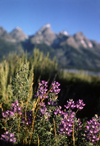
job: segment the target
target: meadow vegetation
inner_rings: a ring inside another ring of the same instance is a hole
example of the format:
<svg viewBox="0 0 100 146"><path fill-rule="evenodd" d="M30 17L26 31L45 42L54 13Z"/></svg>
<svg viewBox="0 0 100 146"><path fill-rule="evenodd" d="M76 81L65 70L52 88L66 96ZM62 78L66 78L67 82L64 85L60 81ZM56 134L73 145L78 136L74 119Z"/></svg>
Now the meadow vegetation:
<svg viewBox="0 0 100 146"><path fill-rule="evenodd" d="M44 54L37 49L34 49L33 56L28 59L26 55L22 54L20 57L16 55L12 56L9 56L8 60L4 60L0 65L0 110L1 108L0 115L0 134L1 140L0 142L4 145L30 145L43 146L47 145L60 146L87 146L91 145L98 146L100 145L100 116L99 118L100 110L99 92L100 84L100 77L90 76L82 74L73 74L60 72L59 68L55 62L55 58L52 60L49 59L49 54L45 57L42 55ZM88 117L80 118L78 117L77 113L84 109L86 105L83 99L78 98L75 102L73 99L68 99L67 102L62 102L63 108L60 106L60 102L65 100L68 95L64 96L69 87L75 86L80 87L80 91L84 89L84 85L90 87L88 88L92 93L91 89L96 92L96 100L98 104L95 108L96 113L90 120Z"/></svg>

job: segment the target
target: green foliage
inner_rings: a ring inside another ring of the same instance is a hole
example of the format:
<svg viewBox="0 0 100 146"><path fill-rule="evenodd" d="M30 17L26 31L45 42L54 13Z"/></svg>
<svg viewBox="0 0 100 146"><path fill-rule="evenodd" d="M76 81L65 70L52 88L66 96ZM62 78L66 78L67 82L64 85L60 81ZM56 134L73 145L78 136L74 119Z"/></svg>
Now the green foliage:
<svg viewBox="0 0 100 146"><path fill-rule="evenodd" d="M23 93L23 98L25 93L25 92L28 93L30 84L28 84L31 82L32 78L32 73L33 73L35 78L34 81L34 87L32 87L32 93L33 95L33 90L36 86L37 82L38 79L38 82L41 77L41 75L45 77L50 78L50 77L52 74L57 68L57 64L54 64L54 59L52 62L48 57L50 56L43 57L43 53L38 50L39 49L34 49L33 56L34 57L28 58L27 57L27 53L25 56L24 52L21 56L19 56L15 54L14 55L10 54L9 55L8 59L3 61L0 65L0 98L0 102L5 101L5 104L3 104L5 107L6 109L6 104L7 102L11 102L11 100L10 98L14 99L18 97L17 96L21 95L19 90L16 86L17 89L12 90L12 87L11 82L13 78L13 83L14 85L14 80L18 80L18 83L16 84L21 84L21 81L19 77L22 76L20 73L18 73L23 67L24 64L26 64L26 67L29 71L29 73L27 72L24 78L22 79L24 79L23 83L20 88L22 88ZM24 91L25 90L24 81L25 81L29 82L27 85L27 91ZM12 97L13 93L15 90L18 91L14 97ZM8 100L6 96L6 95L8 94L9 95ZM20 96L21 98L19 99L20 101L22 97ZM48 76L47 74L48 71ZM51 69L52 67L52 71ZM15 77L16 75L16 79ZM28 78L28 81L27 80Z"/></svg>
<svg viewBox="0 0 100 146"><path fill-rule="evenodd" d="M48 82L49 87L51 86L51 82L55 80L59 82L61 85L61 92L59 95L59 103L62 103L66 98L67 92L71 86L72 87L76 89L74 90L73 88L73 90L76 94L78 90L77 89L79 88L85 98L86 94L90 94L87 92L94 91L96 95L96 99L99 99L100 95L99 89L100 87L100 78L98 77L85 75L82 73L77 74L65 73L61 72L58 67L57 63L55 63L55 58L52 60L49 59L49 52L45 58L43 52L39 52L39 50L35 48L34 47L33 54L34 55L29 58L26 56L28 55L23 53L21 56L9 54L7 61L4 60L0 65L0 102L5 101L5 106L6 108L7 98L7 94L9 95L8 100L10 103L10 98L13 95L12 90L11 82L14 77L15 77L17 72L22 69L23 65L26 64L27 66L27 70L28 68L30 73L31 72L29 76L31 82L31 75L33 72L34 76L34 83L32 88L32 92L33 96L35 91L36 91L38 83L41 80L47 80ZM86 87L88 87L88 91L85 90ZM66 48L66 46L64 49L65 52ZM78 96L80 95L75 94ZM69 94L68 96L70 96ZM62 99L63 97L63 101ZM70 49L69 50L70 52ZM99 102L98 103L99 105Z"/></svg>
<svg viewBox="0 0 100 146"><path fill-rule="evenodd" d="M26 102L28 94L30 86L31 86L31 83L29 83L28 78L28 70L24 64L24 66L21 71L18 72L15 78L13 78L12 82L13 96L14 100L17 100L17 98L19 102L20 101L25 100Z"/></svg>
<svg viewBox="0 0 100 146"><path fill-rule="evenodd" d="M19 57L15 55L13 59L9 58L8 62L4 61L1 65L1 72L0 76L1 81L0 84L2 89L1 91L3 99L0 102L3 101L3 102L7 101L4 94L8 93L11 95L11 99L8 99L8 101L5 105L5 110L10 109L11 103L17 100L20 102L21 101L26 102L28 98L28 95L31 84L32 78L32 73L34 73L34 79L35 85L32 89L34 90L34 87L36 87L36 83L43 79L46 80L50 80L52 73L52 81L54 78L55 74L57 74L57 80L60 80L60 84L62 81L63 85L62 84L63 88L67 86L70 83L76 85L77 81L79 84L85 80L85 82L90 84L95 82L96 84L96 77L93 78L88 76L87 77L82 75L82 76L71 74L66 74L66 75L62 73L57 70L57 64L54 64L54 59L52 62L49 58L49 53L44 59L43 57L43 53L40 53L39 50L35 49L34 48L33 57L34 58L30 58L28 63L27 59L23 53L21 57ZM43 125L44 123L43 119L37 117L36 120L35 125L35 129L32 135L33 139L32 138L32 142L38 144L38 143L37 139L39 135L41 146L45 146L47 144L56 146L54 134L54 132L50 132L50 128L53 127L53 126L52 117L49 124L46 120L45 122L45 126ZM68 146L69 142L69 141L66 141L65 137L58 134L57 139L59 145L64 145L67 143ZM9 130L9 126L13 127L17 132L17 128L19 121L17 117L12 123L12 119L8 124L8 129L6 130ZM84 140L83 133L81 132L82 133L78 133L78 138L76 138L76 144L79 145L83 144ZM25 127L21 127L19 132L21 133L19 134L20 138L19 141L22 140L22 136L27 134L25 132ZM55 119L56 129L58 129L58 124L60 124L60 122L61 118L56 117L56 116L51 114L51 117L55 116ZM33 103L31 99L30 98L29 103L28 110L32 109L33 107ZM49 107L48 105L48 111L54 111L56 107ZM88 146L90 144L86 143L85 142L84 146ZM29 132L28 139L29 141L29 137L31 133L32 132ZM70 140L70 145L72 145L72 141ZM13 80L11 86L11 79ZM24 105L24 110L25 108L25 103ZM18 133L16 133L17 137ZM82 137L82 141L80 140ZM11 78L10 79L10 80L7 79ZM98 84L98 79L97 82Z"/></svg>

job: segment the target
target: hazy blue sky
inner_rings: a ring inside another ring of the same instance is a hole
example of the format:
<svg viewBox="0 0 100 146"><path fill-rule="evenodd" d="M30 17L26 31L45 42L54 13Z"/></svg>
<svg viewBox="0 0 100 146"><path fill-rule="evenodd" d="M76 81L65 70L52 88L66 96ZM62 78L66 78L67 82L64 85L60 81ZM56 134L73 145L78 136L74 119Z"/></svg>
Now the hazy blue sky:
<svg viewBox="0 0 100 146"><path fill-rule="evenodd" d="M100 0L0 0L0 24L3 28L9 32L13 29L18 26L28 35L30 35L34 34L44 25L48 23L52 24L51 25L51 29L56 33L60 32L60 31L64 30L68 32L68 34L72 35L80 31L82 31L85 36L90 39L98 41L100 44Z"/></svg>

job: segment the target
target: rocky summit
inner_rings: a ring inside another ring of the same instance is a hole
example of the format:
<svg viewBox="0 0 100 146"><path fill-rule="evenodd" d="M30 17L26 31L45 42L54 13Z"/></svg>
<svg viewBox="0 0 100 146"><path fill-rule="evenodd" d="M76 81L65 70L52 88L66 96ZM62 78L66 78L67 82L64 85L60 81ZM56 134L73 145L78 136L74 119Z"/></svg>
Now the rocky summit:
<svg viewBox="0 0 100 146"><path fill-rule="evenodd" d="M22 29L20 27L16 27L10 34L12 38L19 42L24 41L29 38L28 37L27 35L23 33Z"/></svg>

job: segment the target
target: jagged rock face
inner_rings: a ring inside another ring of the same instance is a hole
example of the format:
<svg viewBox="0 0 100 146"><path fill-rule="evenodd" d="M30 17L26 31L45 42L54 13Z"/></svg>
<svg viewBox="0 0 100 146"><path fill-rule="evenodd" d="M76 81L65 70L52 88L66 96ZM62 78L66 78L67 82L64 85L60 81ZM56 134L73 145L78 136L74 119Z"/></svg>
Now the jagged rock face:
<svg viewBox="0 0 100 146"><path fill-rule="evenodd" d="M91 41L91 42L93 46L93 47L98 48L100 48L100 44L95 41Z"/></svg>
<svg viewBox="0 0 100 146"><path fill-rule="evenodd" d="M61 32L56 34L56 38L54 40L52 44L53 47L55 47L62 44L59 44L63 42L69 37L69 36L67 32L65 31L61 31Z"/></svg>
<svg viewBox="0 0 100 146"><path fill-rule="evenodd" d="M1 26L0 28L0 36L2 36L4 32L4 30Z"/></svg>
<svg viewBox="0 0 100 146"><path fill-rule="evenodd" d="M63 45L67 44L73 47L78 48L82 46L82 47L87 48L92 48L93 47L92 42L85 37L82 32L80 32L76 33L74 36L70 36L66 37L66 38L62 43L61 41L61 45Z"/></svg>
<svg viewBox="0 0 100 146"><path fill-rule="evenodd" d="M76 41L78 41L84 39L84 36L82 32L79 32L75 34L74 37Z"/></svg>
<svg viewBox="0 0 100 146"><path fill-rule="evenodd" d="M48 45L51 45L56 37L55 33L51 30L51 28L50 24L46 24L48 25L43 26L35 35L31 37L31 42L34 43L39 43L37 44L41 43L44 43Z"/></svg>
<svg viewBox="0 0 100 146"><path fill-rule="evenodd" d="M78 45L78 47L83 46L84 48L88 48L88 47L92 48L93 46L91 42L92 41L90 41L84 36L82 32L79 32L77 33L73 36L75 40Z"/></svg>
<svg viewBox="0 0 100 146"><path fill-rule="evenodd" d="M0 38L6 40L4 41L12 42L16 42L16 40L11 37L9 33L7 33L1 26L0 29Z"/></svg>
<svg viewBox="0 0 100 146"><path fill-rule="evenodd" d="M29 38L28 37L25 33L24 35L23 31L20 29L22 28L16 27L10 34L12 38L14 38L16 41L21 42L19 41L24 41Z"/></svg>
<svg viewBox="0 0 100 146"><path fill-rule="evenodd" d="M69 45L73 47L74 46L76 48L78 48L78 45L73 36L69 36L64 42L61 42L61 46L68 44Z"/></svg>
<svg viewBox="0 0 100 146"><path fill-rule="evenodd" d="M52 47L60 45L61 46L66 45L66 44L78 49L80 47L88 48L92 48L93 46L92 42L85 37L82 32L79 32L72 36L67 34L69 33L65 32L67 31L63 31L57 34L56 35L55 41L54 39L52 46L54 46Z"/></svg>

